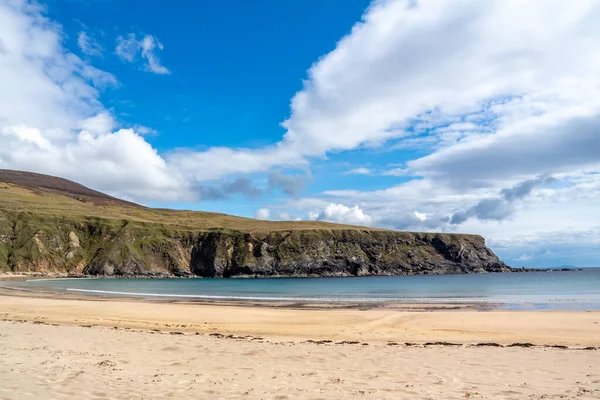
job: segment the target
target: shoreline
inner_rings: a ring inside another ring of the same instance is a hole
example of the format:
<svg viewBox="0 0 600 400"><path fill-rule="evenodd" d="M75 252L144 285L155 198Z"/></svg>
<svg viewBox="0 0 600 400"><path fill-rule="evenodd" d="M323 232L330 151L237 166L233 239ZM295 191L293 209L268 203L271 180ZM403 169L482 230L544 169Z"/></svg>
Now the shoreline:
<svg viewBox="0 0 600 400"><path fill-rule="evenodd" d="M363 311L378 309L384 309L404 311L428 311L426 312L461 310L488 311L498 308L494 302L421 302L365 301L322 301L278 299L268 300L256 299L192 297L187 296L175 297L164 296L120 295L116 292L103 294L90 293L77 290L73 291L45 288L33 289L17 286L3 285L3 280L0 275L0 296L47 299L57 299L79 301L97 301L101 302L120 301L126 303L173 304L199 305L221 307L236 307L299 310L334 310L357 309ZM26 280L22 277L16 277L10 280ZM46 278L50 279L80 279L78 278Z"/></svg>
<svg viewBox="0 0 600 400"><path fill-rule="evenodd" d="M600 311L510 311L474 308L469 305L433 304L383 304L374 308L359 304L346 304L337 307L330 304L309 304L296 302L198 301L159 299L119 298L63 293L30 292L0 288L0 319L7 321L21 321L39 324L48 324L107 327L111 328L168 331L196 334L212 334L242 336L246 335L285 340L300 341L312 340L355 341L370 343L414 343L443 342L467 345L478 343L496 343L503 346L518 343L529 343L542 346L600 347Z"/></svg>
<svg viewBox="0 0 600 400"><path fill-rule="evenodd" d="M433 294L429 296L370 296L365 294L301 295L291 295L286 297L285 291L274 294L257 292L224 293L207 291L187 291L182 292L157 290L151 286L145 289L131 290L126 286L105 284L99 287L64 283L53 285L50 281L109 281L113 279L123 281L133 280L141 278L109 278L93 276L78 276L50 275L40 276L36 274L0 275L0 292L17 296L67 298L74 299L135 301L140 302L199 304L210 305L302 309L386 309L424 311L470 310L479 311L568 311L575 312L600 311L600 298L598 294L578 295L562 298L558 294L513 296L507 295L490 296L474 294L470 296L437 296ZM144 278L149 282L154 278ZM337 277L341 279L350 277Z"/></svg>
<svg viewBox="0 0 600 400"><path fill-rule="evenodd" d="M133 275L88 275L81 273L53 272L10 272L0 271L0 280L7 278L18 278L27 277L43 279L243 279L292 279L315 278L340 278L373 277L408 276L464 275L483 274L529 273L527 272L558 272L581 271L585 268L539 268L517 267L508 267L510 270L500 271L441 273L418 273L394 274L390 273L382 274L366 274L362 275L348 274L334 274L330 275L312 274L282 275L249 275L241 274L229 276L204 276L191 273L187 274L176 274L164 273Z"/></svg>
<svg viewBox="0 0 600 400"><path fill-rule="evenodd" d="M404 398L417 399L518 399L569 398L592 399L600 397L600 375L597 370L600 347L600 312L484 310L416 305L388 305L370 308L350 305L338 307L283 303L219 302L174 301L166 299L112 298L77 294L29 292L0 288L0 397L25 399L52 398L166 398L335 399L343 398L388 399Z"/></svg>

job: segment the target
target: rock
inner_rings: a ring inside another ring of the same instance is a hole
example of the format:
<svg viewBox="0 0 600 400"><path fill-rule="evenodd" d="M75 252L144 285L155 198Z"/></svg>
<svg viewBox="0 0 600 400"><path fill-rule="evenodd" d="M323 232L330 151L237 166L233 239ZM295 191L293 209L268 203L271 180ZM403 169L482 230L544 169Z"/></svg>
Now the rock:
<svg viewBox="0 0 600 400"><path fill-rule="evenodd" d="M112 368L116 367L117 364L114 362L110 360L104 360L96 364L100 367L108 368Z"/></svg>
<svg viewBox="0 0 600 400"><path fill-rule="evenodd" d="M123 226L115 226L113 221L94 218L83 223L62 218L26 218L6 212L4 226L10 226L7 236L14 238L3 243L6 257L0 257L0 270L76 276L84 275L130 277L270 277L357 276L505 272L512 271L487 248L482 236L451 234L415 233L377 230L341 229L332 230L318 229L266 232L261 234L226 230L208 232L188 230L168 231L159 225L130 222Z"/></svg>
<svg viewBox="0 0 600 400"><path fill-rule="evenodd" d="M191 271L196 275L208 277L261 276L349 276L430 274L489 272L506 272L511 270L486 247L482 237L473 235L459 235L357 230L304 230L271 233L261 238L247 233L210 233L198 239L191 256Z"/></svg>

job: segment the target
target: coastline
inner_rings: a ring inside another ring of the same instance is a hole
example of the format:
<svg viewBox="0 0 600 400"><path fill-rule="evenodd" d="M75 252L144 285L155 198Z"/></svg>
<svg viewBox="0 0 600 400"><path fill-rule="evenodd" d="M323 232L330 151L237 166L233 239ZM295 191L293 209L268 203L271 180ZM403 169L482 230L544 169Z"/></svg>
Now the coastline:
<svg viewBox="0 0 600 400"><path fill-rule="evenodd" d="M0 398L36 399L41 398L149 398L330 399L346 398L383 399L410 398L484 399L489 398L519 399L567 398L592 399L600 397L600 375L597 370L600 345L600 312L548 311L504 311L446 307L449 305L395 304L368 308L347 304L342 307L306 305L282 302L197 302L178 300L101 297L66 293L30 292L0 288Z"/></svg>
<svg viewBox="0 0 600 400"><path fill-rule="evenodd" d="M219 279L264 279L315 278L338 278L371 277L410 276L435 275L460 275L483 274L528 273L526 272L552 272L581 271L581 268L543 268L507 267L508 269L500 271L470 272L449 272L437 273L429 271L419 271L411 273L392 273L362 274L342 273L329 275L304 273L296 274L274 274L270 275L248 274L238 274L226 277L222 276L210 276L196 275L191 273L183 274L175 274L160 272L149 274L125 274L127 275L101 274L92 275L81 273L53 272L10 272L0 271L0 281L5 278L12 279L28 278L51 279L91 279L95 278L110 279Z"/></svg>
<svg viewBox="0 0 600 400"><path fill-rule="evenodd" d="M250 335L299 341L309 340L356 341L378 343L396 342L405 343L447 342L466 344L493 342L502 345L517 343L529 343L542 346L600 347L600 311L515 311L495 310L487 304L423 304L391 303L371 304L349 303L340 304L279 301L207 301L177 300L162 298L134 298L36 291L28 291L2 286L0 290L0 320L67 325L84 325L115 328L169 331L175 329L187 333L233 335Z"/></svg>
<svg viewBox="0 0 600 400"><path fill-rule="evenodd" d="M211 279L187 279L123 278L95 276L76 277L63 275L41 276L34 274L8 276L4 283L0 274L0 288L17 295L27 293L64 298L86 298L195 303L199 304L312 309L334 308L379 309L384 308L427 311L444 310L533 310L579 311L592 310L600 311L600 295L593 283L600 278L600 270L593 269L588 272L562 271L551 272L540 271L529 274L482 274L422 276L332 277L313 278Z"/></svg>
<svg viewBox="0 0 600 400"><path fill-rule="evenodd" d="M259 308L300 309L357 309L361 310L382 309L414 311L463 310L491 310L496 306L492 303L482 302L446 302L442 303L430 302L402 302L384 301L372 302L350 301L330 301L294 300L276 298L267 300L254 298L216 297L192 297L185 295L173 297L168 296L142 295L123 295L118 292L108 292L100 295L93 292L74 290L64 290L41 287L35 288L28 288L3 284L3 282L32 280L30 275L15 275L7 279L0 275L0 296L27 297L31 298L77 300L104 301L118 301L140 303L157 303L180 304L215 306L255 307ZM34 276L35 280L95 279L95 277L66 277Z"/></svg>

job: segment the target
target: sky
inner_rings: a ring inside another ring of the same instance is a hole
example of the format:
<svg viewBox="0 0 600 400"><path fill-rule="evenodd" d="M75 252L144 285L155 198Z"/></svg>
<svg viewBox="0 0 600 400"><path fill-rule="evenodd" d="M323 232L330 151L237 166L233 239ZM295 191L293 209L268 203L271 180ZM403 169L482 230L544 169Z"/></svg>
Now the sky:
<svg viewBox="0 0 600 400"><path fill-rule="evenodd" d="M401 230L480 234L505 263L515 267L600 266L600 23L600 0L373 0L208 1L116 0L0 0L0 168L24 170L65 177L109 194L151 206L212 211L271 220L320 220Z"/></svg>

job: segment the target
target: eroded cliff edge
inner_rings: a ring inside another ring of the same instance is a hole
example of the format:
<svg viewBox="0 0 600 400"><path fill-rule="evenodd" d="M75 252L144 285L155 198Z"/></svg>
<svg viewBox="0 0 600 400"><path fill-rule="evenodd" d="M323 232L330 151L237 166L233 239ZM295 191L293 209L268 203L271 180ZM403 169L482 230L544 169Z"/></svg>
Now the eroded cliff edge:
<svg viewBox="0 0 600 400"><path fill-rule="evenodd" d="M162 276L245 277L348 276L504 272L511 270L487 247L482 236L472 235L416 233L376 230L344 229L314 229L280 230L268 232L244 232L228 229L181 229L165 224L92 217L47 216L26 212L8 212L0 209L0 272L29 272L119 276Z"/></svg>
<svg viewBox="0 0 600 400"><path fill-rule="evenodd" d="M486 247L482 237L474 235L410 233L348 226L318 221L262 221L217 213L149 208L115 198L66 179L29 172L0 169L0 272L117 276L181 276L226 277L396 275L495 272L512 271Z"/></svg>

